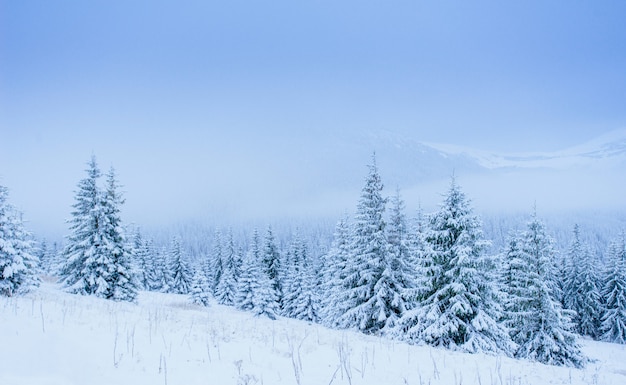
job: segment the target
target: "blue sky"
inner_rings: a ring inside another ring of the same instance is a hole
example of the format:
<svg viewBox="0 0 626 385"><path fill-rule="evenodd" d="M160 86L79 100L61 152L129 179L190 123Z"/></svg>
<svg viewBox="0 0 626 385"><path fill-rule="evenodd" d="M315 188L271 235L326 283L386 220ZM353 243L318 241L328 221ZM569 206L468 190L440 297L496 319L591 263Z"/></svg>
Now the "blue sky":
<svg viewBox="0 0 626 385"><path fill-rule="evenodd" d="M490 150L513 151L555 150L588 140L606 131L626 127L626 2L527 1L523 2L479 1L270 1L14 1L0 0L0 179L19 194L25 195L27 179L73 189L91 152L97 155L106 169L111 163L128 179L142 178L129 170L153 169L148 176L157 179L163 167L173 176L172 183L186 183L210 164L228 164L220 173L239 173L243 179L253 154L263 154L268 165L290 163L285 146L324 146L318 139L334 132L353 133L385 129L426 141L462 144Z"/></svg>

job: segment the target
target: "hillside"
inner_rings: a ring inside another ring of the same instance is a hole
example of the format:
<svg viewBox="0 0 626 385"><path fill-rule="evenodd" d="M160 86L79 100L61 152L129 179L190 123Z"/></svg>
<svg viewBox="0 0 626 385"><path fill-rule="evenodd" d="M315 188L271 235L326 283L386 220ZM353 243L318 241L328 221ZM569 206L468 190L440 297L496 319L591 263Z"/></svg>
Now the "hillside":
<svg viewBox="0 0 626 385"><path fill-rule="evenodd" d="M44 283L38 290L24 297L0 298L0 337L3 347L0 351L0 384L21 385L142 384L336 384L478 384L482 385L527 384L622 384L626 382L626 346L582 340L584 351L592 360L584 370L550 366L503 357L465 354L422 346L414 346L351 332L330 330L320 326L287 319L272 321L219 305L203 308L189 304L185 296L142 292L137 305L66 294L53 283Z"/></svg>

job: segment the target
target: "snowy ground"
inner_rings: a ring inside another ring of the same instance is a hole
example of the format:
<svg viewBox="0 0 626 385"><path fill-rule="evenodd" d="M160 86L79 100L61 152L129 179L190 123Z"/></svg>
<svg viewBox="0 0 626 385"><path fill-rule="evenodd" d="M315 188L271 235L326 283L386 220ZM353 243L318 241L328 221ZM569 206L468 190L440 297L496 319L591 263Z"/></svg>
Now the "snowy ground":
<svg viewBox="0 0 626 385"><path fill-rule="evenodd" d="M55 284L45 283L36 292L17 298L0 297L0 384L4 385L163 384L175 385L212 384L419 384L477 384L481 385L528 384L626 384L626 346L588 341L583 341L585 353L594 360L583 370L555 367L495 356L462 354L423 346L414 346L355 333L329 330L320 326L287 319L273 321L217 305L206 308L190 305L185 296L141 292L138 305L114 302L62 293Z"/></svg>

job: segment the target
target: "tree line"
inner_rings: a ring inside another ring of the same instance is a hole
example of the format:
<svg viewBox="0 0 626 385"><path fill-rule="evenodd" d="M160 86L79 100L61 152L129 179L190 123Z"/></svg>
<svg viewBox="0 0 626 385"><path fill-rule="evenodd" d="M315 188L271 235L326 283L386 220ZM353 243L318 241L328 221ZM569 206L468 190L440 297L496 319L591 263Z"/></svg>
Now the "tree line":
<svg viewBox="0 0 626 385"><path fill-rule="evenodd" d="M174 237L169 248L160 251L138 231L127 239L119 213L123 202L113 168L107 174L104 188L99 187L100 172L93 157L88 165L87 177L79 182L66 245L56 259L52 253L41 252L42 268L59 276L64 287L70 292L115 300L136 301L140 289L189 295L194 304L208 305L213 301L272 318L283 316L405 341L469 352L489 352L530 359L549 364L581 367L585 362L576 335L618 343L626 343L626 243L624 235L611 244L602 264L581 239L579 226L572 231L572 244L564 257L560 257L535 209L523 231L509 233L505 248L498 254L488 253L489 241L483 238L482 223L454 177L437 212L419 215L412 222L407 220L399 190L391 198L383 197L383 184L374 158L369 167L353 219L346 215L337 223L331 248L321 255L312 255L302 237L296 234L286 250L280 250L270 226L262 236L255 230L247 247L235 244L232 230L215 232L213 251L193 261L183 253L180 239ZM8 296L38 285L37 259L19 218L7 203L6 189L0 189L0 292Z"/></svg>

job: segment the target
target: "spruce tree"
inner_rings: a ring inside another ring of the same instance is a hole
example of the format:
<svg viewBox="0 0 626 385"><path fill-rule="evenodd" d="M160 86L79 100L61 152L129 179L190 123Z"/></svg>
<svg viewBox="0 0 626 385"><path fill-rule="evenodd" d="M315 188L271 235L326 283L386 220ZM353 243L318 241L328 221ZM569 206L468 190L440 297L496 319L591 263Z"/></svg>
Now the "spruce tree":
<svg viewBox="0 0 626 385"><path fill-rule="evenodd" d="M211 289L205 273L199 266L195 271L192 282L191 293L191 299L192 303L204 306L209 306L209 294Z"/></svg>
<svg viewBox="0 0 626 385"><path fill-rule="evenodd" d="M349 258L350 244L350 227L347 213L336 225L332 243L330 250L322 258L322 290L323 294L321 302L321 318L324 324L330 327L335 327L340 326L338 322L342 314L347 311L346 300L347 289L349 288L346 278L346 269Z"/></svg>
<svg viewBox="0 0 626 385"><path fill-rule="evenodd" d="M607 266L603 286L602 294L605 301L605 311L601 325L601 339L605 341L622 344L626 344L626 236L623 232L620 240L612 243L609 249Z"/></svg>
<svg viewBox="0 0 626 385"><path fill-rule="evenodd" d="M426 264L423 268L428 279L421 295L421 304L414 310L407 313L399 322L413 342L423 341L430 345L443 347L470 352L488 352L512 354L513 346L505 327L498 322L502 314L495 273L495 264L492 258L486 255L486 248L490 243L483 239L480 219L474 215L467 199L453 178L450 188L439 211L432 215L429 220L430 225L426 235L428 246Z"/></svg>
<svg viewBox="0 0 626 385"><path fill-rule="evenodd" d="M426 241L426 235L428 227L427 217L423 212L421 206L418 210L416 218L413 220L406 240L409 253L407 262L409 265L409 273L411 280L410 286L405 289L405 302L406 312L410 311L418 307L421 301L420 294L421 290L428 285L428 280L425 272L425 268L428 264L426 259L427 255L428 245Z"/></svg>
<svg viewBox="0 0 626 385"><path fill-rule="evenodd" d="M80 294L101 294L109 292L108 284L102 275L106 273L103 262L100 257L98 248L102 242L101 237L102 215L100 193L97 184L98 179L101 175L94 156L92 157L87 168L87 177L79 182L72 213L72 218L69 222L71 233L67 238L67 242L63 252L65 260L60 272L60 279L62 283L70 292Z"/></svg>
<svg viewBox="0 0 626 385"><path fill-rule="evenodd" d="M237 285L237 290L235 298L236 307L242 310L252 311L255 315L266 315L273 320L278 312L278 305L277 298L267 275L262 266L259 236L255 229L253 237L252 243L243 261L241 272Z"/></svg>
<svg viewBox="0 0 626 385"><path fill-rule="evenodd" d="M599 270L595 258L592 254L588 246L580 240L580 233L579 226L575 225L573 232L574 237L568 255L567 272L564 287L564 301L567 308L576 312L574 319L576 326L576 331L582 335L586 335L595 339L599 338L599 332L602 315L602 299L600 291L600 283Z"/></svg>
<svg viewBox="0 0 626 385"><path fill-rule="evenodd" d="M120 214L120 207L124 202L119 191L119 186L116 178L114 169L112 167L107 175L106 188L103 193L102 201L103 215L103 219L101 225L102 236L101 238L100 253L105 261L109 261L108 270L106 275L109 280L109 291L104 297L120 301L135 301L137 297L139 287L139 283L132 265L132 252L128 249L125 237Z"/></svg>
<svg viewBox="0 0 626 385"><path fill-rule="evenodd" d="M222 274L215 288L215 296L218 302L219 303L225 305L234 305L236 290L237 292L237 283L239 276L239 269L233 237L232 230L230 230L224 245L222 261Z"/></svg>
<svg viewBox="0 0 626 385"><path fill-rule="evenodd" d="M51 274L53 270L52 265L53 267L53 262L52 258L53 256L50 250L46 239L43 239L39 244L36 254L37 259L39 262L39 269L41 273L47 275Z"/></svg>
<svg viewBox="0 0 626 385"><path fill-rule="evenodd" d="M260 275L260 264L259 262L260 256L258 240L258 235L255 229L253 236L253 240L250 249L243 260L240 274L236 289L235 302L236 307L242 310L252 311L255 306L254 296L259 289L258 279Z"/></svg>
<svg viewBox="0 0 626 385"><path fill-rule="evenodd" d="M159 292L166 293L170 292L171 288L172 278L172 272L170 269L170 263L169 254L167 248L163 247L159 252L155 254L154 263L155 269L154 271L155 273L151 282L151 286L153 290L158 290Z"/></svg>
<svg viewBox="0 0 626 385"><path fill-rule="evenodd" d="M279 304L280 305L282 301L283 291L281 279L281 273L282 269L280 255L271 226L268 226L264 239L262 255L263 268L271 284L271 286L274 291Z"/></svg>
<svg viewBox="0 0 626 385"><path fill-rule="evenodd" d="M8 190L5 186L0 186L0 295L11 296L28 292L39 285L40 281L37 274L38 268L38 262L34 252L30 235L24 228L23 223L19 215L8 201Z"/></svg>
<svg viewBox="0 0 626 385"><path fill-rule="evenodd" d="M298 230L297 229L289 248L286 253L285 262L282 267L282 274L285 294L282 303L282 315L289 318L294 318L295 307L295 303L302 290L302 286L300 281L301 277L302 260L307 251L304 242L302 241Z"/></svg>
<svg viewBox="0 0 626 385"><path fill-rule="evenodd" d="M516 330L517 326L522 322L527 315L526 311L528 304L533 299L528 296L531 294L527 287L527 273L528 269L527 262L528 258L523 251L523 240L521 234L513 232L508 235L507 244L502 256L502 274L501 281L504 294L504 311L503 318L506 325L512 330Z"/></svg>
<svg viewBox="0 0 626 385"><path fill-rule="evenodd" d="M287 266L287 271L285 285L285 295L283 301L283 315L291 318L315 322L319 320L319 298L317 288L317 274L315 273L314 266L309 255L307 246L297 232L288 253Z"/></svg>
<svg viewBox="0 0 626 385"><path fill-rule="evenodd" d="M207 263L205 267L205 275L209 282L211 288L211 292L215 295L218 286L224 272L223 263L224 257L223 252L222 237L221 233L218 229L215 233L214 240L213 252L207 260Z"/></svg>
<svg viewBox="0 0 626 385"><path fill-rule="evenodd" d="M563 266L564 273L563 286L563 305L568 309L576 311L579 295L578 290L580 286L580 272L583 250L583 246L580 237L579 227L577 223L573 230L573 238L569 249L566 255Z"/></svg>
<svg viewBox="0 0 626 385"><path fill-rule="evenodd" d="M133 253L137 278L140 286L144 290L153 290L153 282L156 281L156 273L154 263L154 257L151 242L143 237L138 229L133 238Z"/></svg>
<svg viewBox="0 0 626 385"><path fill-rule="evenodd" d="M388 242L386 237L384 215L386 200L382 196L383 185L374 159L370 166L357 208L353 230L349 261L346 266L346 283L345 304L348 310L340 316L339 325L346 328L354 328L366 333L372 334L377 333L386 326L390 318L394 316L396 310L391 305L393 301L393 292L385 292L386 286L385 282L381 282L387 263Z"/></svg>
<svg viewBox="0 0 626 385"><path fill-rule="evenodd" d="M57 276L59 272L61 262L59 258L59 252L57 242L53 242L51 246L46 239L43 239L40 244L39 249L37 254L37 258L39 261L39 266L40 272L49 276Z"/></svg>
<svg viewBox="0 0 626 385"><path fill-rule="evenodd" d="M177 237L173 237L169 255L169 270L171 275L171 279L169 283L169 292L179 294L189 294L193 278L191 270L183 255L180 241Z"/></svg>
<svg viewBox="0 0 626 385"><path fill-rule="evenodd" d="M414 294L417 286L417 272L415 264L415 258L412 254L412 244L408 233L406 220L404 212L404 203L397 188L396 195L391 198L390 216L387 231L388 249L383 272L375 291L389 302L385 305L390 310L384 327L382 331L391 333L399 318L405 313Z"/></svg>
<svg viewBox="0 0 626 385"><path fill-rule="evenodd" d="M518 302L519 306L516 321L512 328L511 332L513 339L519 346L516 352L517 357L526 358L553 365L581 367L585 364L585 359L581 352L575 335L572 331L574 325L571 321L572 313L563 309L555 294L559 292L554 270L554 261L556 257L552 239L546 234L544 226L538 219L535 211L521 239L522 244L521 255L525 268L520 272L521 278L525 284L525 291Z"/></svg>

